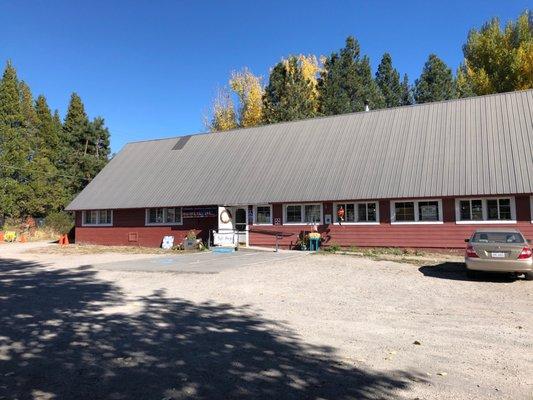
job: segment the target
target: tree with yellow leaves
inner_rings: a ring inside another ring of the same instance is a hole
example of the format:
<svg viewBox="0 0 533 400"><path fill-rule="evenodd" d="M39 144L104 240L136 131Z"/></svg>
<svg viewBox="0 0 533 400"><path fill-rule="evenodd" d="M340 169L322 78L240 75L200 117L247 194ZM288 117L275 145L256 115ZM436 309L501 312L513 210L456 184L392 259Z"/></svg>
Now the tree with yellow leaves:
<svg viewBox="0 0 533 400"><path fill-rule="evenodd" d="M464 97L471 95L481 95L533 88L533 16L529 10L518 16L517 22L510 21L502 31L499 20L495 18L483 26L479 31L475 29L471 30L463 50L465 59L457 74L457 88L460 95Z"/></svg>
<svg viewBox="0 0 533 400"><path fill-rule="evenodd" d="M212 132L217 132L230 130L238 127L236 117L234 104L230 94L227 88L220 88L213 102L212 116L211 120L206 123L207 128Z"/></svg>
<svg viewBox="0 0 533 400"><path fill-rule="evenodd" d="M263 106L262 99L264 90L261 83L261 78L251 73L249 69L245 67L242 71L234 71L231 76L229 84L232 89L236 94L239 100L239 127L249 127L258 125L262 122L263 114Z"/></svg>

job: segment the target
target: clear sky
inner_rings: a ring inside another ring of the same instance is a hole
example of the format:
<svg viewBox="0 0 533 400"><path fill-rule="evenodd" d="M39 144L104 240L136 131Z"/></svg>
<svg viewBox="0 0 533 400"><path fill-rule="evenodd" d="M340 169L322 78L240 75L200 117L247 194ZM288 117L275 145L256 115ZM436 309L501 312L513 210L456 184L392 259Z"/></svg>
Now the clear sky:
<svg viewBox="0 0 533 400"><path fill-rule="evenodd" d="M455 71L462 59L462 47L470 28L479 26L495 15L503 21L514 19L525 9L532 6L531 0L391 1L308 1L270 0L261 2L248 0L190 1L48 0L0 0L0 25L2 32L0 47L0 63L12 59L20 77L29 84L35 94L45 94L52 108L57 108L64 115L71 92L76 91L81 96L90 117L104 116L112 135L112 149L116 152L128 141L183 135L203 131L203 119L217 88L225 84L231 71L247 66L255 73L267 78L270 66L289 54L328 54L342 47L347 36L354 35L360 42L362 53L370 56L374 71L383 53L388 51L401 74L408 73L411 83L418 76L429 53L436 53Z"/></svg>

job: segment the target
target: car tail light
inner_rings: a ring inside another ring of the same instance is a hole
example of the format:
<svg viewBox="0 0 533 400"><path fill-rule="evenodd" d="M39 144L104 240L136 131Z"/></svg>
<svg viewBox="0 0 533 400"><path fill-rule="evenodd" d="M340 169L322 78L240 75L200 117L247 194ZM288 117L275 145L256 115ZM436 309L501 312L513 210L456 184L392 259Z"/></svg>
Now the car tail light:
<svg viewBox="0 0 533 400"><path fill-rule="evenodd" d="M466 257L471 258L479 258L479 257L475 251L473 247L474 246L468 245L466 249Z"/></svg>
<svg viewBox="0 0 533 400"><path fill-rule="evenodd" d="M533 253L531 248L525 247L524 247L518 257L518 259L526 259L531 258Z"/></svg>

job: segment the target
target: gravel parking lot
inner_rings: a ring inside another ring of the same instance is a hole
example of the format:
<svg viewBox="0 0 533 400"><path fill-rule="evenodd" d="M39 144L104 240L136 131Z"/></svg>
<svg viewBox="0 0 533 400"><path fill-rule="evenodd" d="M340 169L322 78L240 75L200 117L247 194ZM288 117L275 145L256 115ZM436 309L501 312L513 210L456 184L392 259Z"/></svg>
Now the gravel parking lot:
<svg viewBox="0 0 533 400"><path fill-rule="evenodd" d="M25 247L1 247L0 270L0 399L131 399L232 398L341 399L532 399L533 390L533 341L532 282L489 276L484 280L468 281L461 264L450 262L419 266L338 255L312 255L277 259L203 274L166 271L158 272L99 267L113 262L130 263L167 256L121 254L73 255L23 253Z"/></svg>

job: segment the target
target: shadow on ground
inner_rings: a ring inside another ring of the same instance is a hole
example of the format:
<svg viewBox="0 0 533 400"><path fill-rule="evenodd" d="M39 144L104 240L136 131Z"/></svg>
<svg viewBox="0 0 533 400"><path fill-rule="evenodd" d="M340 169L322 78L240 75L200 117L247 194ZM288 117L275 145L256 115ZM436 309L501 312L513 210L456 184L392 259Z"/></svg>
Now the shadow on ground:
<svg viewBox="0 0 533 400"><path fill-rule="evenodd" d="M478 272L475 273L474 277L468 277L466 267L464 263L454 262L446 262L434 265L423 266L419 268L420 272L429 277L453 280L472 281L501 282L511 282L517 279L516 275L508 273L500 273Z"/></svg>
<svg viewBox="0 0 533 400"><path fill-rule="evenodd" d="M161 291L140 299L142 311L134 314L110 313L109 308L124 305L124 296L115 284L97 279L94 272L88 268L52 270L36 263L0 259L0 399L169 399L192 398L212 399L251 398L286 399L373 399L397 398L415 380L424 381L421 377L402 371L384 374L345 365L336 360L332 348L316 347L303 343L287 328L261 317L246 307L236 308L229 305L208 303L195 304L181 299L169 298Z"/></svg>

